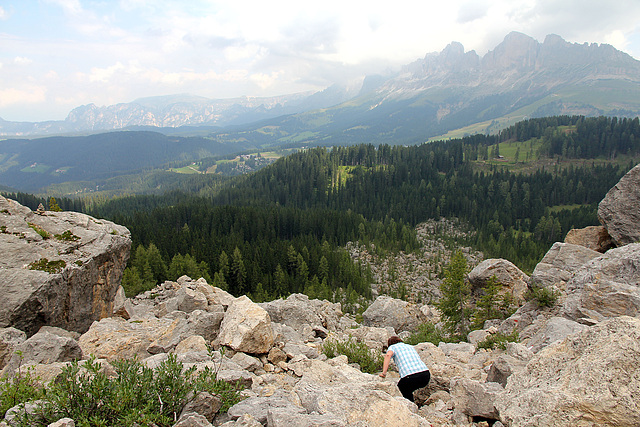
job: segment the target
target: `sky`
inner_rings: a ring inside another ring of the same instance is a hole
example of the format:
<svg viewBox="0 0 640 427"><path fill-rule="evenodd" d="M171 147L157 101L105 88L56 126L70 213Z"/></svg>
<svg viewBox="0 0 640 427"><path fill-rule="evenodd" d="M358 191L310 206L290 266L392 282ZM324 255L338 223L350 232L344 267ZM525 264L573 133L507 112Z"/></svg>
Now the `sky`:
<svg viewBox="0 0 640 427"><path fill-rule="evenodd" d="M439 52L453 41L462 42L466 51L474 50L481 56L499 44L510 31L519 31L543 42L546 35L556 34L573 43L608 43L640 60L640 0L384 0L233 0L229 1L183 0L0 0L0 118L11 121L63 120L73 108L91 103L101 106L133 101L142 97L187 93L216 99L246 96L272 96L323 89L333 84L355 84L365 76L393 71L432 52Z"/></svg>

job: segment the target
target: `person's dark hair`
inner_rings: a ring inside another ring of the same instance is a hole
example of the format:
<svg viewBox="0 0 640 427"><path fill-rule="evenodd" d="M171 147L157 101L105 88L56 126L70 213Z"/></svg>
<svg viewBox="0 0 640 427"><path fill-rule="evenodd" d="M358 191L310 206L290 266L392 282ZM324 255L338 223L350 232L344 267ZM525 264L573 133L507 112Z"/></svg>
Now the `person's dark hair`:
<svg viewBox="0 0 640 427"><path fill-rule="evenodd" d="M397 336L391 336L388 340L388 346L402 342L404 341Z"/></svg>

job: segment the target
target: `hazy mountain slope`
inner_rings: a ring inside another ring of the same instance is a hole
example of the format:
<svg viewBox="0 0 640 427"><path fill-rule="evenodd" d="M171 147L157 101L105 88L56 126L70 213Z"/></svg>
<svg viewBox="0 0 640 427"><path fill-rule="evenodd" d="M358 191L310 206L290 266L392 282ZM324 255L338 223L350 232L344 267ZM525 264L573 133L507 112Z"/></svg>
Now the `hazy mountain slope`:
<svg viewBox="0 0 640 427"><path fill-rule="evenodd" d="M542 44L522 33L511 33L495 49L480 57L474 51L466 52L460 43L452 43L439 53L429 54L424 58L406 66L396 75L385 80L370 81L370 91L363 90L358 96L336 107L299 114L270 121L267 126L255 128L251 132L273 134L273 143L296 141L312 145L348 144L361 142L388 143L414 143L475 123L488 122L485 131L494 119L511 123L516 119L554 115L602 115L635 116L640 115L640 62L608 45L568 43L558 36L549 35Z"/></svg>
<svg viewBox="0 0 640 427"><path fill-rule="evenodd" d="M50 184L71 181L82 181L106 178L160 166L172 161L196 159L241 151L249 147L241 142L233 144L224 144L204 138L169 137L155 132L112 132L108 133L79 137L52 137L29 140L8 140L0 141L0 183L25 191L33 191Z"/></svg>
<svg viewBox="0 0 640 427"><path fill-rule="evenodd" d="M292 114L339 104L355 95L360 87L345 87L333 86L323 91L315 93L309 92L270 97L245 97L229 99L213 99L185 94L142 98L132 102L100 107L93 104L78 107L71 111L64 121L32 122L11 122L0 119L0 136L22 136L96 132L138 127L173 128L184 126L215 126L238 125L288 114Z"/></svg>

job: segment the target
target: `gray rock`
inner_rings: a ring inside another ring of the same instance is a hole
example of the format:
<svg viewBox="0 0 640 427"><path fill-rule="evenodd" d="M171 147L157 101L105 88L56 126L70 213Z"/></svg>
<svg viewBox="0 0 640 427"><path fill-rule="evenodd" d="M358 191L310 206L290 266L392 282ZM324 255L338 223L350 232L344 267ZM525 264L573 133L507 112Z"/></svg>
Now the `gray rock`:
<svg viewBox="0 0 640 427"><path fill-rule="evenodd" d="M39 332L20 344L14 349L21 354L14 353L2 372L6 375L14 374L20 365L30 363L45 364L57 362L64 362L82 359L83 353L81 347L76 341L71 338L58 336L46 331Z"/></svg>
<svg viewBox="0 0 640 427"><path fill-rule="evenodd" d="M581 229L570 229L565 238L564 242L570 244L579 245L598 252L603 253L610 249L615 247L615 244L604 226L589 226Z"/></svg>
<svg viewBox="0 0 640 427"><path fill-rule="evenodd" d="M276 408L267 410L267 425L270 427L307 427L311 426L318 427L346 427L349 425L338 418L328 415L311 414L301 413L297 410L292 410L289 408Z"/></svg>
<svg viewBox="0 0 640 427"><path fill-rule="evenodd" d="M4 368L11 358L12 357L17 346L24 342L27 338L24 332L12 327L0 329L0 369Z"/></svg>
<svg viewBox="0 0 640 427"><path fill-rule="evenodd" d="M511 364L507 358L503 356L501 356L492 364L487 375L486 382L493 382L498 383L504 387L506 386L508 377L513 373L513 369Z"/></svg>
<svg viewBox="0 0 640 427"><path fill-rule="evenodd" d="M602 225L605 227L617 246L622 246L627 244L640 242L640 193L637 188L640 188L640 164L634 167L624 176L620 180L614 187L610 189L598 206L598 217Z"/></svg>
<svg viewBox="0 0 640 427"><path fill-rule="evenodd" d="M418 306L414 304L387 296L380 296L363 312L363 325L382 328L387 327L391 327L398 333L405 331L411 332L416 331L418 326L425 322L426 318Z"/></svg>
<svg viewBox="0 0 640 427"><path fill-rule="evenodd" d="M479 417L498 420L498 412L494 405L494 402L497 395L503 392L503 388L500 384L493 382L482 383L477 381L462 378L452 380L451 385L451 395L455 407L455 411L463 413L470 421L474 417Z"/></svg>
<svg viewBox="0 0 640 427"><path fill-rule="evenodd" d="M624 315L635 316L640 315L640 267L640 244L629 244L622 247L610 250L601 256L590 261L581 267L567 284L567 296L562 312L569 318L585 323L599 322L607 318Z"/></svg>
<svg viewBox="0 0 640 427"><path fill-rule="evenodd" d="M6 232L0 233L0 281L3 285L3 297L0 301L0 327L15 327L32 336L44 325L57 326L67 330L84 333L94 321L113 314L114 302L128 258L131 244L130 233L126 228L105 220L98 220L83 214L72 212L47 212L37 214L14 201L0 197L0 224ZM59 269L46 272L28 266L47 262L59 262ZM36 229L48 238L44 238Z"/></svg>
<svg viewBox="0 0 640 427"><path fill-rule="evenodd" d="M193 413L188 413L181 415L178 421L173 427L213 427L213 425L208 421L206 417L205 417L200 414L191 412Z"/></svg>
<svg viewBox="0 0 640 427"><path fill-rule="evenodd" d="M496 397L496 407L499 411L501 423L511 426L551 425L561 427L584 425L608 425L625 426L640 425L640 412L637 402L637 394L640 389L640 352L637 347L640 340L640 319L624 316L604 321L568 337L561 342L548 346L533 357L524 370L511 376L503 393Z"/></svg>
<svg viewBox="0 0 640 427"><path fill-rule="evenodd" d="M181 419L189 413L195 413L200 415L205 418L209 422L213 422L214 418L222 406L222 402L218 396L214 396L207 392L200 392L184 406L179 418Z"/></svg>
<svg viewBox="0 0 640 427"><path fill-rule="evenodd" d="M219 345L227 346L236 351L255 354L259 354L268 353L274 342L274 337L269 314L261 307L253 302L245 296L241 296L235 300L228 308L220 327L220 331L217 341Z"/></svg>
<svg viewBox="0 0 640 427"><path fill-rule="evenodd" d="M564 339L568 336L587 328L587 326L562 317L553 317L548 320L543 328L534 336L528 342L530 348L533 353L537 353L542 349L556 342Z"/></svg>
<svg viewBox="0 0 640 427"><path fill-rule="evenodd" d="M284 324L291 327L300 333L305 325L310 325L312 330L316 330L317 337L326 334L325 330L335 331L342 316L342 312L339 304L331 303L327 301L311 300L305 294L292 294L286 300L281 299L259 304L262 307L268 312L273 322Z"/></svg>
<svg viewBox="0 0 640 427"><path fill-rule="evenodd" d="M240 402L231 407L228 412L232 419L236 419L245 414L249 414L259 422L264 425L267 423L268 411L277 408L285 409L290 412L301 414L308 413L305 409L295 405L290 401L286 393L279 391L271 396L265 397L251 397Z"/></svg>
<svg viewBox="0 0 640 427"><path fill-rule="evenodd" d="M524 302L525 296L528 289L528 285L529 277L509 261L502 259L488 259L483 261L471 270L468 276L474 294L479 295L482 289L493 276L496 280L503 288L499 291L499 295L510 293L518 303Z"/></svg>
<svg viewBox="0 0 640 427"><path fill-rule="evenodd" d="M566 282L570 280L573 276L574 272L587 262L600 256L600 253L581 246L565 243L556 242L549 250L539 264L537 264L530 278L531 286L538 286L544 288L555 285L560 289L564 290Z"/></svg>

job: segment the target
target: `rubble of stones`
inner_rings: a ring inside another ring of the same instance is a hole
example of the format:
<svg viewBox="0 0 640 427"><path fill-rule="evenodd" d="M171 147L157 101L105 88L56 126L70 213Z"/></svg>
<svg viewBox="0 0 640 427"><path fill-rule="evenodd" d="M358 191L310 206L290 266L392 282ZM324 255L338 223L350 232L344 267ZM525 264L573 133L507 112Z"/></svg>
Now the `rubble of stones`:
<svg viewBox="0 0 640 427"><path fill-rule="evenodd" d="M417 237L420 247L415 253L405 253L401 251L397 254L381 256L375 253L375 248L369 248L356 242L348 242L347 250L354 261L370 268L373 278L372 291L375 296L384 294L397 296L399 289L403 286L407 293L403 299L416 303L426 303L430 301L436 301L441 297L440 286L442 279L440 273L442 266L448 264L454 251L461 250L466 257L468 265L476 265L483 260L483 252L476 251L469 247L461 247L455 246L450 242L468 240L473 236L459 221L442 218L438 220L429 220L416 226Z"/></svg>
<svg viewBox="0 0 640 427"><path fill-rule="evenodd" d="M321 351L327 340L352 338L366 344L374 352L381 352L390 334L408 335L422 322L438 322L438 312L432 307L380 295L363 314L362 324L342 312L340 304L312 299L300 294L258 305L245 296L235 297L201 279L182 277L176 282L166 282L136 298L113 301L113 315L94 322L83 334L46 326L30 337L12 326L0 330L0 360L3 375L15 375L17 366L30 367L43 383L54 380L68 361L96 356L106 367L115 359L137 357L152 368L174 353L185 367L219 367L218 379L244 384L244 400L219 414L208 405L187 405L174 426L276 427L293 426L552 426L640 425L640 408L637 397L640 381L640 243L624 243L638 235L640 224L632 218L640 211L640 202L631 208L624 193L640 187L640 164L607 194L600 207L608 213L601 230L583 235L602 236L611 226L616 247L605 251L591 250L592 244L555 243L529 277L505 260L484 260L468 275L473 286L480 286L487 277L499 277L504 290L515 293L534 286L550 289L560 295L554 306L540 307L535 300L525 301L507 320L487 322L484 329L471 332L464 343L422 343L414 346L433 374L429 386L416 392L416 404L402 398L397 387L398 374L384 378L363 372L344 355L329 359ZM519 342L508 343L505 349L480 349L478 343L495 334L519 332ZM73 426L73 420L61 420L51 426ZM622 198L624 209L614 207ZM6 418L0 425L11 425Z"/></svg>

